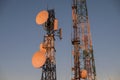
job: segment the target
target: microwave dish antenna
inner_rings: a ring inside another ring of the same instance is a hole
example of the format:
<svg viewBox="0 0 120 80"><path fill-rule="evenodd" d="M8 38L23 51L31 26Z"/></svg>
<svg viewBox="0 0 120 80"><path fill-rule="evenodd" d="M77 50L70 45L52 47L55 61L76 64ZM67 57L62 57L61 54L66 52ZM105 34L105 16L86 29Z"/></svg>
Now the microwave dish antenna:
<svg viewBox="0 0 120 80"><path fill-rule="evenodd" d="M46 61L46 57L44 53L42 51L38 51L36 52L35 52L32 58L32 64L34 68L40 68L44 65Z"/></svg>
<svg viewBox="0 0 120 80"><path fill-rule="evenodd" d="M41 11L37 14L36 19L36 24L41 25L45 23L48 19L49 15L48 11L44 10L42 11Z"/></svg>

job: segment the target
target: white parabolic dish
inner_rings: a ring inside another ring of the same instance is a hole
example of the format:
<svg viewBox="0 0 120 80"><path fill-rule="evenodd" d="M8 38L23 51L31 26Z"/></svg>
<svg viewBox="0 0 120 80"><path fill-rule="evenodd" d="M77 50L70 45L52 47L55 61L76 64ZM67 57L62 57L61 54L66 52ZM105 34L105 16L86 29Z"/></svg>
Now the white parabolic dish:
<svg viewBox="0 0 120 80"><path fill-rule="evenodd" d="M83 69L82 71L81 69L81 75L80 75L82 79L88 78L87 77L87 70Z"/></svg>
<svg viewBox="0 0 120 80"><path fill-rule="evenodd" d="M49 16L48 11L44 10L40 12L39 12L36 17L36 24L40 25L46 22L48 18L48 14Z"/></svg>
<svg viewBox="0 0 120 80"><path fill-rule="evenodd" d="M34 68L40 68L45 64L46 58L45 54L41 51L36 51L38 52L35 52L32 58L32 64Z"/></svg>

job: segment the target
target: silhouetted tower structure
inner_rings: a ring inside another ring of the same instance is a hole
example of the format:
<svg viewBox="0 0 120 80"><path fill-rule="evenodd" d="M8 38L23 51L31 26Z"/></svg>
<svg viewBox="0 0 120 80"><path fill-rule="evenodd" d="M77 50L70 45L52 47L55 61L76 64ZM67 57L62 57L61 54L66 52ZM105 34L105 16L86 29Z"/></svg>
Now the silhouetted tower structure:
<svg viewBox="0 0 120 80"><path fill-rule="evenodd" d="M95 63L94 59L93 50L91 35L89 22L88 19L88 15L86 3L86 0L73 0L72 9L72 14L73 28L72 43L73 47L73 51L74 65L72 69L73 73L73 78L71 79L76 80L96 80L96 76Z"/></svg>
<svg viewBox="0 0 120 80"><path fill-rule="evenodd" d="M38 15L36 17L36 22L38 25L42 25L44 29L46 32L46 34L45 34L43 42L40 45L40 51L42 51L38 53L43 54L45 54L40 56L41 57L35 57L34 59L34 55L32 60L33 62L33 66L36 68L42 68L42 71L41 80L57 80L56 75L56 62L55 55L56 51L55 46L55 36L59 36L60 39L62 39L61 35L62 33L61 27L58 31L58 21L55 17L55 14L54 9L49 9L51 10L44 10L38 13Z"/></svg>

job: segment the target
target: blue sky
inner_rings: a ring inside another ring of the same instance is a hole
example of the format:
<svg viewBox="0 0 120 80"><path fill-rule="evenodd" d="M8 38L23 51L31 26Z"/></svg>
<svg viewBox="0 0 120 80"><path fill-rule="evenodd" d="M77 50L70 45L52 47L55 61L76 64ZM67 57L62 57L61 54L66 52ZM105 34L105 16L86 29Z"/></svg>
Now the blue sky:
<svg viewBox="0 0 120 80"><path fill-rule="evenodd" d="M72 51L71 38L72 21L71 10L71 1L73 0L0 0L0 80L40 80L41 74L41 69L34 69L31 63L31 59L33 54L39 49L39 46L43 39L43 34L44 36L45 32L41 26L36 25L35 20L35 18L38 12L45 9L50 9L54 8L55 9L56 17L59 21L59 25L63 30L63 39L61 42L56 36L56 42L55 46L57 51L56 53L57 69L57 80L71 80L71 49ZM97 79L100 80L107 80L111 77L111 80L119 80L120 78L120 57L120 25L120 1L118 0L87 0L88 13L91 29L93 44L95 58L97 75Z"/></svg>

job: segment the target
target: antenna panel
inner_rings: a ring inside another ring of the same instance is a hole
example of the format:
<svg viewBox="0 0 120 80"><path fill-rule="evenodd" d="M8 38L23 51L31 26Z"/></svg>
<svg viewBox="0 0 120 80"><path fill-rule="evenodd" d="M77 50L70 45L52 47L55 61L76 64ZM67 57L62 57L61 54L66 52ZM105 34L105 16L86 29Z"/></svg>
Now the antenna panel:
<svg viewBox="0 0 120 80"><path fill-rule="evenodd" d="M54 21L54 30L58 30L58 20L56 18Z"/></svg>
<svg viewBox="0 0 120 80"><path fill-rule="evenodd" d="M61 28L59 29L60 39L62 39L62 29Z"/></svg>

